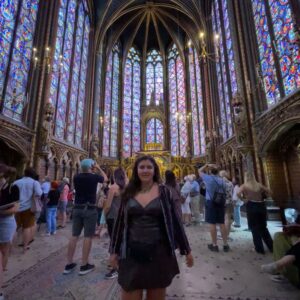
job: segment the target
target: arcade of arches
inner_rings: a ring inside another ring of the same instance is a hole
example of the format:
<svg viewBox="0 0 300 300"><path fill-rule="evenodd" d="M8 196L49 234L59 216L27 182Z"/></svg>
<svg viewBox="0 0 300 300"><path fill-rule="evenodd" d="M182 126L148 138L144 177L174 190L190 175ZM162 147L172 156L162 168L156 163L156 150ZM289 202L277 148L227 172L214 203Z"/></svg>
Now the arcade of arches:
<svg viewBox="0 0 300 300"><path fill-rule="evenodd" d="M163 171L171 168L179 178L196 171L195 165L207 162L216 162L229 172L232 177L242 177L245 169L253 168L258 179L272 188L274 201L280 206L295 205L300 202L300 53L300 2L296 0L206 0L202 1L124 0L103 1L89 0L18 0L4 1L0 5L0 161L16 166L20 174L26 165L33 165L43 178L46 174L52 178L71 177L79 170L79 161L86 157L93 157L109 174L121 164L130 176L134 159L141 154L152 154Z"/></svg>

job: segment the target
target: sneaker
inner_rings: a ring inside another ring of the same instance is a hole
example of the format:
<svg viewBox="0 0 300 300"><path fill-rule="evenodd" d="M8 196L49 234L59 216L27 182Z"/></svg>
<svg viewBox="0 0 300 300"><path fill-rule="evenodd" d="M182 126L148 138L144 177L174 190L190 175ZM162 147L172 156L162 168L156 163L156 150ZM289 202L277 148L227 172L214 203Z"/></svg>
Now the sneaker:
<svg viewBox="0 0 300 300"><path fill-rule="evenodd" d="M224 253L225 252L229 252L230 250L230 249L229 245L224 245L223 248Z"/></svg>
<svg viewBox="0 0 300 300"><path fill-rule="evenodd" d="M265 264L261 265L261 271L267 273L271 274L275 274L277 271L277 266L275 262L267 264Z"/></svg>
<svg viewBox="0 0 300 300"><path fill-rule="evenodd" d="M50 234L55 235L56 235L56 231L55 231Z"/></svg>
<svg viewBox="0 0 300 300"><path fill-rule="evenodd" d="M114 270L112 270L108 273L105 275L105 279L112 279L117 277L118 276L118 272L117 271L113 269Z"/></svg>
<svg viewBox="0 0 300 300"><path fill-rule="evenodd" d="M88 263L85 265L80 267L79 275L85 275L89 273L95 269L95 265L92 265Z"/></svg>
<svg viewBox="0 0 300 300"><path fill-rule="evenodd" d="M72 264L67 264L65 267L64 272L63 270L63 274L66 274L64 275L71 273L75 268L77 264L75 263L70 263Z"/></svg>
<svg viewBox="0 0 300 300"><path fill-rule="evenodd" d="M0 300L4 300L4 296L3 293L0 293Z"/></svg>
<svg viewBox="0 0 300 300"><path fill-rule="evenodd" d="M238 225L234 224L233 226L236 228L240 228L241 226L242 225Z"/></svg>
<svg viewBox="0 0 300 300"><path fill-rule="evenodd" d="M272 281L280 283L287 283L288 281L284 276L280 274L275 274L277 275L273 275L270 277Z"/></svg>
<svg viewBox="0 0 300 300"><path fill-rule="evenodd" d="M209 244L208 245L208 249L212 251L213 252L219 252L219 249L217 245Z"/></svg>

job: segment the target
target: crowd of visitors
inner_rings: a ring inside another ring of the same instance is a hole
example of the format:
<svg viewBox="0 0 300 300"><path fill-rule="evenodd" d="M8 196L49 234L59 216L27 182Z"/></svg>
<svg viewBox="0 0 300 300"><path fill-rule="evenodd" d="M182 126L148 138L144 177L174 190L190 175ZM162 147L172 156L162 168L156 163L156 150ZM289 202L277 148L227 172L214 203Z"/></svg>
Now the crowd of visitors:
<svg viewBox="0 0 300 300"><path fill-rule="evenodd" d="M89 259L93 236L101 237L107 232L110 238L110 270L105 276L108 280L117 277L122 289L122 299L142 299L143 290L147 290L147 299L165 299L166 287L170 285L173 279L179 272L175 252L178 248L181 255L185 255L187 266L193 266L193 258L184 228L190 226L201 226L204 222L208 223L211 240L207 247L210 251L219 252L217 231L219 226L223 245L223 252L231 251L229 244L231 231L241 227L241 206L245 205L249 230L252 234L255 252L265 254L264 242L270 252L274 252L274 262L261 267L263 272L272 273L277 281L284 276L294 284L299 286L300 236L299 223L294 225L292 236L287 226L284 232L275 234L274 243L267 227L267 214L265 198L271 195L271 190L256 181L253 172L246 172L242 186L240 178L230 179L226 171L213 164L206 164L198 168L198 177L194 174L187 175L182 183L178 181L174 173L168 169L164 175L166 184L162 184L159 167L152 156L143 156L136 159L129 181L123 168L116 168L110 179L93 159L82 159L81 170L71 181L65 176L61 181L51 180L48 176L40 183L37 174L33 168L26 168L23 177L16 181L16 169L0 163L0 263L0 288L3 282L3 273L6 269L11 245L18 231L21 235L22 239L19 245L25 253L30 250L31 244L34 240L38 222L46 222L46 236L55 235L58 229L64 229L68 220L72 218L72 232L69 242L66 263L63 273L66 275L74 271L77 266L73 259L79 237L83 231L82 257L79 275L85 275L96 269ZM0 300L4 299L0 289Z"/></svg>

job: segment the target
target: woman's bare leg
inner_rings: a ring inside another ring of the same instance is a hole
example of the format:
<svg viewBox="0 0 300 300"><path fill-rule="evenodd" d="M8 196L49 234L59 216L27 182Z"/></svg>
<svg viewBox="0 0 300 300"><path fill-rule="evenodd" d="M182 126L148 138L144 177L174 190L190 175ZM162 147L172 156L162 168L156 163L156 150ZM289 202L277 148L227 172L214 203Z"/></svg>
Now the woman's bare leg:
<svg viewBox="0 0 300 300"><path fill-rule="evenodd" d="M2 268L4 272L6 269L9 255L10 247L10 243L2 243L4 244L0 244L0 250L2 254Z"/></svg>
<svg viewBox="0 0 300 300"><path fill-rule="evenodd" d="M126 291L122 289L121 295L121 299L124 300L142 300L143 292L143 290L135 290L130 292L126 292Z"/></svg>
<svg viewBox="0 0 300 300"><path fill-rule="evenodd" d="M151 289L147 290L147 298L145 299L150 300L165 300L166 293L166 289L164 288L162 289Z"/></svg>

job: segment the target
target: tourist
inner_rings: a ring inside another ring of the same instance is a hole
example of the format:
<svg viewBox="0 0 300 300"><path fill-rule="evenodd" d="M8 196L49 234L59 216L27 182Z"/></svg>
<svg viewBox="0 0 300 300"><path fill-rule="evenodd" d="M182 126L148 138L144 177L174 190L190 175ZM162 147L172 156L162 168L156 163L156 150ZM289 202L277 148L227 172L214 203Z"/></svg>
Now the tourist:
<svg viewBox="0 0 300 300"><path fill-rule="evenodd" d="M177 183L175 174L171 171L170 170L166 170L165 173L165 184L170 190L172 195L172 199L173 199L178 213L181 219L182 219L182 212L181 208L182 202L182 196L181 196L179 184Z"/></svg>
<svg viewBox="0 0 300 300"><path fill-rule="evenodd" d="M147 291L147 300L160 300L165 299L166 287L170 285L175 275L179 273L175 250L179 246L181 255L186 255L186 262L190 268L193 264L193 259L187 238L186 236L169 189L160 184L160 177L159 168L152 156L142 156L136 160L130 181L122 195L122 201L118 216L114 228L113 235L110 246L111 260L112 267L119 268L118 281L122 288L122 300L142 299L144 289Z"/></svg>
<svg viewBox="0 0 300 300"><path fill-rule="evenodd" d="M84 235L82 257L82 264L80 268L79 275L84 275L94 270L95 266L89 263L89 255L92 244L92 239L94 235L96 227L97 217L96 194L98 183L103 183L103 181L107 179L106 175L100 167L91 159L85 159L81 161L81 173L75 175L73 180L75 191L76 191L72 219L73 222L72 227L72 236L69 242L68 248L67 261L63 274L69 274L74 270L77 264L73 260L74 255L76 248L77 242L82 231L84 228ZM94 172L98 173L100 174L94 174Z"/></svg>
<svg viewBox="0 0 300 300"><path fill-rule="evenodd" d="M58 189L59 185L57 181L52 181L51 184L51 188L47 195L46 206L46 214L47 230L47 234L48 236L57 234L56 233L56 226L57 208L59 201L60 197L60 193Z"/></svg>
<svg viewBox="0 0 300 300"><path fill-rule="evenodd" d="M208 249L214 252L218 252L219 248L217 244L217 225L219 225L223 241L223 252L229 252L230 248L227 242L227 231L225 225L225 215L226 193L226 186L224 181L219 175L219 171L217 166L213 164L206 164L198 169L199 175L205 183L206 191L205 222L209 223L211 239L212 243L208 244ZM217 204L213 201L215 196L216 191L225 194L225 199L224 203ZM206 174L205 172L210 172L210 174Z"/></svg>
<svg viewBox="0 0 300 300"><path fill-rule="evenodd" d="M191 210L190 205L191 199L190 194L191 186L191 182L192 180L190 176L186 176L185 175L184 180L185 181L181 189L181 194L184 200L185 201L182 201L181 209L182 211L182 219L184 225L185 223L185 226L190 226L191 224Z"/></svg>
<svg viewBox="0 0 300 300"><path fill-rule="evenodd" d="M58 226L58 229L63 228L65 228L67 219L67 211L68 197L70 189L69 179L66 177L64 177L60 186L59 185L60 197L57 208L58 210L58 219L60 223Z"/></svg>
<svg viewBox="0 0 300 300"><path fill-rule="evenodd" d="M15 168L8 167L4 164L0 164L0 229L0 299L5 299L1 291L2 286L3 282L3 271L5 271L7 266L8 258L11 245L16 229L16 223L14 215L18 210L19 190L17 186L11 184L12 180L16 173Z"/></svg>
<svg viewBox="0 0 300 300"><path fill-rule="evenodd" d="M107 198L105 208L105 214L108 232L110 238L112 238L113 227L118 214L119 209L121 204L121 194L124 189L127 182L127 180L125 172L122 168L118 168L114 171L113 176L113 180L114 182L110 187ZM117 277L118 274L116 269L112 269L109 273L105 275L106 280L107 279L111 279Z"/></svg>
<svg viewBox="0 0 300 300"><path fill-rule="evenodd" d="M299 259L300 251L299 247L300 235L300 215L297 216L297 211L294 209L287 208L289 209L285 209L285 214L286 218L290 223L284 226L282 232L276 232L274 236L273 243L273 260L277 263L266 264L268 265L262 265L262 270L268 273L272 273L271 280L278 282L286 282L287 280L297 287L300 287L300 270ZM294 255L293 252L298 249L298 254ZM291 217L291 211L294 211ZM298 243L297 247L295 245Z"/></svg>
<svg viewBox="0 0 300 300"><path fill-rule="evenodd" d="M237 194L240 188L240 182L238 178L234 178L232 182L234 187L233 192L232 198L234 211L234 222L233 226L239 228L241 227L241 214L240 209L241 207L244 203L238 196Z"/></svg>
<svg viewBox="0 0 300 300"><path fill-rule="evenodd" d="M270 195L270 190L261 184L257 182L253 173L254 172L245 172L245 181L243 185L241 185L240 189L237 195L246 203L246 207L248 224L249 228L251 231L256 252L261 254L265 254L263 243L263 240L270 251L273 252L273 241L271 236L267 227L267 212L265 203L264 199L266 195Z"/></svg>
<svg viewBox="0 0 300 300"><path fill-rule="evenodd" d="M293 265L297 268L298 278L298 282L297 286L300 288L299 282L300 266L300 238L299 238L294 245L291 246L291 247L286 253L283 257L276 261L268 264L264 264L261 266L261 270L266 273L273 274L277 275L276 274L283 271L286 268L292 265ZM281 275L279 275L275 277L271 277L275 279L276 282L276 278L279 278L278 282L279 281L283 282Z"/></svg>
<svg viewBox="0 0 300 300"><path fill-rule="evenodd" d="M225 225L227 233L227 238L229 241L230 230L231 232L231 227L233 220L233 201L232 197L233 193L233 185L231 181L230 182L228 174L225 170L221 170L219 174L220 174L220 176L224 181L226 189L226 196L225 215Z"/></svg>
<svg viewBox="0 0 300 300"><path fill-rule="evenodd" d="M195 224L199 224L200 222L200 187L197 181L196 180L196 176L193 174L189 175L189 176L191 187L189 194L190 198L190 202L192 217L194 225Z"/></svg>
<svg viewBox="0 0 300 300"><path fill-rule="evenodd" d="M45 178L42 184L41 185L42 193L43 191L42 197L42 201L46 199L49 191L50 191L51 185L51 183L49 177L45 177Z"/></svg>
<svg viewBox="0 0 300 300"><path fill-rule="evenodd" d="M15 217L16 217L17 227L23 230L22 234L23 240L21 244L19 245L23 247L24 254L29 248L28 244L29 245L34 239L36 223L35 222L35 213L31 210L34 197L41 197L42 193L41 187L39 182L33 179L36 177L36 173L33 168L26 168L24 172L24 177L14 182L14 184L19 188L20 196L20 204L19 209Z"/></svg>

